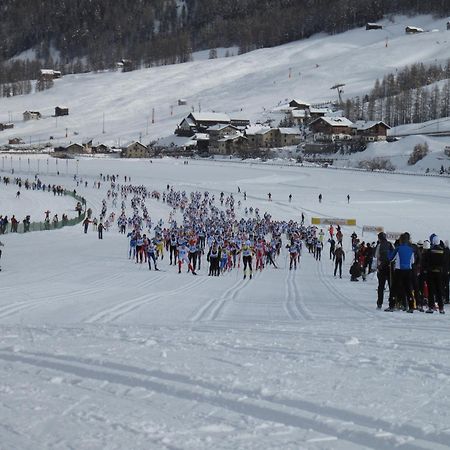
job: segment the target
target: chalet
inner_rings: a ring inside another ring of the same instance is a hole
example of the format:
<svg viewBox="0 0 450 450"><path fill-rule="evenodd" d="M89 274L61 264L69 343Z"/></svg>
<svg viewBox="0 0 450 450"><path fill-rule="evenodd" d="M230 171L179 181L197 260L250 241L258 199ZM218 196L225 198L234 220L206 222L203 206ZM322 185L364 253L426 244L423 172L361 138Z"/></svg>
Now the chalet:
<svg viewBox="0 0 450 450"><path fill-rule="evenodd" d="M279 128L279 147L298 145L300 142L301 138L301 134L299 130L294 128Z"/></svg>
<svg viewBox="0 0 450 450"><path fill-rule="evenodd" d="M303 109L290 109L287 114L286 117L288 121L289 122L294 125L300 125L306 122L309 117L309 110Z"/></svg>
<svg viewBox="0 0 450 450"><path fill-rule="evenodd" d="M230 124L219 124L208 128L207 132L209 133L211 144L227 136L236 136L240 134L239 128Z"/></svg>
<svg viewBox="0 0 450 450"><path fill-rule="evenodd" d="M178 126L175 134L182 136L192 136L198 132L206 132L209 127L219 124L230 124L231 120L229 116L225 114L212 112L206 112L202 113L190 113Z"/></svg>
<svg viewBox="0 0 450 450"><path fill-rule="evenodd" d="M375 141L386 140L387 136L387 132L391 127L382 121L356 121L351 127L353 131L354 136L362 139L367 142L371 142Z"/></svg>
<svg viewBox="0 0 450 450"><path fill-rule="evenodd" d="M8 140L8 143L11 145L15 145L24 144L24 142L21 138L15 137L17 138L12 138Z"/></svg>
<svg viewBox="0 0 450 450"><path fill-rule="evenodd" d="M196 146L199 152L204 153L208 152L209 147L210 143L210 135L206 133L196 133L193 138L193 142L194 140L196 142ZM185 144L186 148L187 144Z"/></svg>
<svg viewBox="0 0 450 450"><path fill-rule="evenodd" d="M123 158L148 158L151 156L151 152L146 146L141 143L137 141L131 143L122 149L121 156Z"/></svg>
<svg viewBox="0 0 450 450"><path fill-rule="evenodd" d="M291 128L282 128L260 127L250 127L245 131L245 135L247 138L249 147L264 148L272 148L296 145L300 142L301 134L299 130Z"/></svg>
<svg viewBox="0 0 450 450"><path fill-rule="evenodd" d="M195 121L188 116L188 117L184 118L175 131L176 135L189 137L194 135L196 130L196 126Z"/></svg>
<svg viewBox="0 0 450 450"><path fill-rule="evenodd" d="M95 146L93 146L91 147L92 151L92 153L99 154L106 154L111 153L111 148L104 144L99 144Z"/></svg>
<svg viewBox="0 0 450 450"><path fill-rule="evenodd" d="M240 135L234 136L229 136L219 139L218 144L215 150L215 153L223 155L231 155L239 153L239 152L247 150L249 146L247 137Z"/></svg>
<svg viewBox="0 0 450 450"><path fill-rule="evenodd" d="M294 125L299 125L307 123L320 117L326 116L330 111L326 108L321 108L315 107L303 101L294 99L289 103L289 107L286 111L286 118L288 122Z"/></svg>
<svg viewBox="0 0 450 450"><path fill-rule="evenodd" d="M85 148L83 145L76 143L72 143L74 144L69 144L69 145L65 147L65 153L68 154L81 154L85 153Z"/></svg>
<svg viewBox="0 0 450 450"><path fill-rule="evenodd" d="M314 120L320 117L325 117L329 112L330 111L326 108L316 108L312 107L310 108L309 109L309 113L311 120Z"/></svg>
<svg viewBox="0 0 450 450"><path fill-rule="evenodd" d="M128 72L133 70L133 64L132 60L128 59L121 59L120 61L116 63L116 66L124 72Z"/></svg>
<svg viewBox="0 0 450 450"><path fill-rule="evenodd" d="M372 30L383 29L383 26L381 24L373 23L367 23L366 26L366 30Z"/></svg>
<svg viewBox="0 0 450 450"><path fill-rule="evenodd" d="M251 127L246 130L245 135L247 138L249 147L258 148L273 148L277 146L278 140L278 136L279 130L274 128L268 127L262 127L254 126L256 127Z"/></svg>
<svg viewBox="0 0 450 450"><path fill-rule="evenodd" d="M291 108L300 109L306 110L310 108L311 105L308 103L298 99L294 99L289 102L289 105Z"/></svg>
<svg viewBox="0 0 450 450"><path fill-rule="evenodd" d="M183 99L178 99L178 106L183 106L187 105L187 100Z"/></svg>
<svg viewBox="0 0 450 450"><path fill-rule="evenodd" d="M23 120L25 121L34 120L38 120L42 118L42 116L40 112L34 111L25 111L23 114Z"/></svg>
<svg viewBox="0 0 450 450"><path fill-rule="evenodd" d="M405 29L406 34L413 34L422 33L425 31L421 28L412 26L407 26Z"/></svg>
<svg viewBox="0 0 450 450"><path fill-rule="evenodd" d="M209 138L210 153L218 153L219 147L219 141L224 139L233 138L239 136L243 136L238 127L231 125L223 125L219 124L208 128Z"/></svg>
<svg viewBox="0 0 450 450"><path fill-rule="evenodd" d="M48 81L60 78L62 77L62 75L61 71L57 71L50 69L42 69L40 70L39 79L42 81Z"/></svg>
<svg viewBox="0 0 450 450"><path fill-rule="evenodd" d="M346 140L352 139L353 129L350 127L354 124L350 120L344 117L321 117L309 123L309 127L314 136L315 140L323 141Z"/></svg>
<svg viewBox="0 0 450 450"><path fill-rule="evenodd" d="M14 128L14 124L10 123L0 123L0 131L2 131L8 129L12 129Z"/></svg>
<svg viewBox="0 0 450 450"><path fill-rule="evenodd" d="M231 125L232 125L241 129L243 129L249 126L250 126L250 120L243 115L238 113L233 113L235 114L231 115L230 120Z"/></svg>
<svg viewBox="0 0 450 450"><path fill-rule="evenodd" d="M55 117L68 116L69 114L69 108L67 107L62 106L59 106L55 107Z"/></svg>

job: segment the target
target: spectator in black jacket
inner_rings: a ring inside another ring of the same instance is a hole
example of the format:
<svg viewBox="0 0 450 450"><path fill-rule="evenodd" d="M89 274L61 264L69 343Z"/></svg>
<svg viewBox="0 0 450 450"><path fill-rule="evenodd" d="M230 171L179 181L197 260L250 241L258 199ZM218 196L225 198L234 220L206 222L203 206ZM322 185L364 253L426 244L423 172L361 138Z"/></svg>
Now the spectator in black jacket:
<svg viewBox="0 0 450 450"><path fill-rule="evenodd" d="M443 243L439 240L438 236L434 235L431 242L431 248L423 252L423 272L428 283L429 295L429 303L427 313L433 313L435 303L438 304L439 311L442 315L445 313L444 308L443 285L446 266L444 247Z"/></svg>

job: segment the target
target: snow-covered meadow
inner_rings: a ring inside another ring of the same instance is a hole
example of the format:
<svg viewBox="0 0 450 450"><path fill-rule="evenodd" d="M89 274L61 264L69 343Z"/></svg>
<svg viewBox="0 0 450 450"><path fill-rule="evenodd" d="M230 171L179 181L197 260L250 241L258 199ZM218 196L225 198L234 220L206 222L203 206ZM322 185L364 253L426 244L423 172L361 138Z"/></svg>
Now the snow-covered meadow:
<svg viewBox="0 0 450 450"><path fill-rule="evenodd" d="M81 226L52 231L0 236L5 244L0 279L0 448L10 449L212 449L364 449L450 449L449 407L450 353L450 316L377 312L376 307L376 281L371 275L366 283L349 283L348 267L351 259L349 236L354 229L360 235L362 225L383 225L387 231L410 231L414 240L425 239L434 231L443 239L449 239L450 200L449 179L322 169L206 161L159 160L155 161L79 159L78 174L89 186L77 186L72 177L77 168L73 160L57 175L55 159L47 165L41 156L41 180L79 191L97 216L108 187L92 188L100 173L132 176L132 183L163 191L168 183L176 189L231 193L245 205L269 212L276 218L299 220L300 215L357 219L357 228L344 227L344 244L347 255L343 280L333 278L327 247L319 264L305 251L299 271L287 271L285 252L279 257L279 270L268 268L245 282L239 269L218 278L208 278L204 265L197 276L179 274L164 258L157 273L127 259L128 241L113 228L100 241L94 231L84 234ZM0 213L28 215L31 201L41 202L35 212L64 208L63 199L42 192L22 191L19 207L14 195L18 187L0 184ZM162 201L150 200L146 203L153 220L167 220L170 210ZM32 157L30 171L19 175L34 177L37 161ZM238 187L249 196L246 202L237 194ZM324 196L321 205L317 199L319 192ZM375 241L374 234L362 238Z"/></svg>
<svg viewBox="0 0 450 450"><path fill-rule="evenodd" d="M344 99L368 94L377 79L407 65L420 62L425 64L438 63L445 64L450 56L450 31L446 31L446 19L435 19L429 16L409 17L397 16L381 21L384 29L367 31L362 28L331 36L322 34L278 47L258 50L246 54L212 60L204 59L205 52L195 55L194 61L183 64L152 68L125 73L114 72L67 75L56 81L52 89L34 94L0 99L0 122L13 122L16 128L0 132L0 144L7 143L9 138L20 137L27 143L44 143L53 137L52 143L56 145L89 140L119 146L128 141L140 139L145 144L158 139L172 137L177 125L192 110L213 111L244 116L253 122L266 119L272 110L296 97L311 103L336 101L336 91L329 89L337 83L344 83ZM27 110L40 111L44 117L40 120L24 122L21 115ZM424 28L425 34L405 35L405 28L408 24ZM69 107L69 116L53 118L55 106ZM449 129L448 122L441 121L440 130ZM178 99L186 99L187 105L178 106ZM154 124L151 116L154 109Z"/></svg>

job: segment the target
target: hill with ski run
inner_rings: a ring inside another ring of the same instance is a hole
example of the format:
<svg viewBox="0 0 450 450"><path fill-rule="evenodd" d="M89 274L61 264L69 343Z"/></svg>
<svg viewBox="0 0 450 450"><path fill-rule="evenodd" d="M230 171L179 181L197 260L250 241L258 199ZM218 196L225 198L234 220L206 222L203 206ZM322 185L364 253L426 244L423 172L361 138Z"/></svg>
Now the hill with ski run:
<svg viewBox="0 0 450 450"><path fill-rule="evenodd" d="M366 31L362 28L331 36L322 34L300 41L273 48L256 50L246 54L210 60L204 60L204 52L194 56L193 62L134 71L125 73L109 72L68 75L57 81L52 89L34 94L2 99L0 103L0 122L13 122L16 128L0 132L0 144L7 143L9 138L20 137L26 143L48 142L51 136L54 145L91 140L117 146L132 140L141 140L144 144L173 135L176 126L192 110L238 113L254 121L264 121L273 109L293 98L300 98L311 103L318 103L335 100L335 91L330 88L337 83L344 83L344 98L369 94L375 80L396 69L416 62L431 63L445 63L450 57L450 31L446 31L446 19L436 20L429 16L408 17L396 16L391 20L382 20L383 29ZM430 148L437 153L427 164L432 167L441 167L436 158L441 157L448 138L443 138ZM44 116L42 120L23 122L22 113L28 110L37 110ZM68 106L70 113L68 117L52 118L55 106ZM407 25L423 28L426 32L414 35L404 34ZM440 129L450 129L448 121L442 121ZM179 98L187 101L186 106L178 106ZM389 147L384 152L396 152L396 147ZM400 167L407 166L403 158ZM154 109L154 124L151 118Z"/></svg>

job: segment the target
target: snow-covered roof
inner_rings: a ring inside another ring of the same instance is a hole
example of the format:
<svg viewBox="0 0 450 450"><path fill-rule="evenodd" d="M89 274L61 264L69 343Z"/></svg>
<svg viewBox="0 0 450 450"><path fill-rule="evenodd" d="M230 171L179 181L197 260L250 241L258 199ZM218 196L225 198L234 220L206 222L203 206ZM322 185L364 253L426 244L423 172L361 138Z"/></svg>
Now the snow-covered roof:
<svg viewBox="0 0 450 450"><path fill-rule="evenodd" d="M194 137L192 138L195 140L203 140L205 141L210 139L209 135L206 133L196 133Z"/></svg>
<svg viewBox="0 0 450 450"><path fill-rule="evenodd" d="M307 106L309 107L310 105L311 104L300 99L295 98L293 99L292 99L290 103L293 103L294 102L298 104Z"/></svg>
<svg viewBox="0 0 450 450"><path fill-rule="evenodd" d="M247 138L239 134L239 135L228 136L224 136L224 137L218 140L218 142L222 142L233 141L241 138L246 139L248 139Z"/></svg>
<svg viewBox="0 0 450 450"><path fill-rule="evenodd" d="M303 118L307 117L307 111L302 109L292 109L290 113L293 118Z"/></svg>
<svg viewBox="0 0 450 450"><path fill-rule="evenodd" d="M240 112L234 112L230 114L229 114L232 121L234 120L237 121L250 121L247 115L243 112L239 111Z"/></svg>
<svg viewBox="0 0 450 450"><path fill-rule="evenodd" d="M210 131L220 131L228 127L232 127L236 129L238 129L234 126L229 124L215 124L217 125L209 126L208 129Z"/></svg>
<svg viewBox="0 0 450 450"><path fill-rule="evenodd" d="M382 121L367 121L359 120L354 123L351 127L361 131L364 131L369 129L377 125L381 124L385 126L389 129L391 127L384 122Z"/></svg>
<svg viewBox="0 0 450 450"><path fill-rule="evenodd" d="M40 72L43 75L53 75L55 71L51 69L41 69Z"/></svg>
<svg viewBox="0 0 450 450"><path fill-rule="evenodd" d="M195 122L189 117L185 117L181 122L179 126L181 126L185 123L186 123L188 127L195 127Z"/></svg>
<svg viewBox="0 0 450 450"><path fill-rule="evenodd" d="M331 126L334 126L351 127L353 124L350 120L344 117L320 117L311 123L315 123L321 120L324 121Z"/></svg>
<svg viewBox="0 0 450 450"><path fill-rule="evenodd" d="M191 114L195 121L200 122L230 122L230 117L226 114L222 113L208 112L193 112L195 113L191 113Z"/></svg>
<svg viewBox="0 0 450 450"><path fill-rule="evenodd" d="M413 26L407 26L406 29L409 30L419 32L423 32L424 30L422 28Z"/></svg>
<svg viewBox="0 0 450 450"><path fill-rule="evenodd" d="M325 108L316 108L310 107L310 109L309 109L311 114L327 114L329 111L329 109Z"/></svg>
<svg viewBox="0 0 450 450"><path fill-rule="evenodd" d="M288 135L300 135L300 132L298 128L290 128L280 127L279 129L281 134Z"/></svg>
<svg viewBox="0 0 450 450"><path fill-rule="evenodd" d="M59 105L54 108L66 109L70 109L66 106L63 106Z"/></svg>
<svg viewBox="0 0 450 450"><path fill-rule="evenodd" d="M255 126L251 126L246 129L246 134L249 135L254 135L259 134L261 135L271 131L274 128L268 127Z"/></svg>
<svg viewBox="0 0 450 450"><path fill-rule="evenodd" d="M139 141L131 141L126 144L125 143L125 148L128 148L136 144L137 144L146 148L147 148L146 146Z"/></svg>
<svg viewBox="0 0 450 450"><path fill-rule="evenodd" d="M81 144L77 143L71 143L67 145L66 144L66 148L73 146L74 146L82 148L84 147Z"/></svg>

